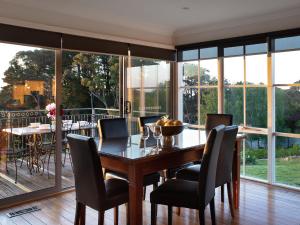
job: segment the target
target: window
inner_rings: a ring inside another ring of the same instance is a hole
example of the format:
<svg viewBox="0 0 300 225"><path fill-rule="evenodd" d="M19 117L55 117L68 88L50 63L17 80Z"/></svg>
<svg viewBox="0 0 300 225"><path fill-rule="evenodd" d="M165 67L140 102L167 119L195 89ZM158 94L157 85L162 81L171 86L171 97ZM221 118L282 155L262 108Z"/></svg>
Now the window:
<svg viewBox="0 0 300 225"><path fill-rule="evenodd" d="M217 50L216 46L212 48L208 48L200 49L200 60L196 61L191 61L179 63L178 67L179 93L179 110L180 114L179 118L188 123L199 126L203 126L205 123L206 113L218 113L218 95L217 91L218 83L218 69Z"/></svg>

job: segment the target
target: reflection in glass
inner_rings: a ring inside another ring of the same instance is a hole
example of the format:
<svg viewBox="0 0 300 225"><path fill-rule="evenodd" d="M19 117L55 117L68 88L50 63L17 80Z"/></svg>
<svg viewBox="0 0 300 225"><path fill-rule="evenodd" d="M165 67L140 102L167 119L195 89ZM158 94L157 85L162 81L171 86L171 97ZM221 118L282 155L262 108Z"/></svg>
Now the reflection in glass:
<svg viewBox="0 0 300 225"><path fill-rule="evenodd" d="M216 59L208 59L206 60L200 60L200 85L217 85L218 83L218 60Z"/></svg>
<svg viewBox="0 0 300 225"><path fill-rule="evenodd" d="M267 88L265 87L258 87L254 88L246 88L246 122L247 126L254 127L259 127L266 128L267 126Z"/></svg>
<svg viewBox="0 0 300 225"><path fill-rule="evenodd" d="M198 124L198 89L194 88L184 88L180 89L180 97L181 101L178 103L180 108L181 106L182 108L180 109L182 113L182 118L180 118L183 122L191 124Z"/></svg>
<svg viewBox="0 0 300 225"><path fill-rule="evenodd" d="M225 87L224 92L225 92L224 95L225 99L224 100L224 107L225 113L232 114L233 116L233 124L238 125L243 125L244 121L243 110L243 88L233 88Z"/></svg>
<svg viewBox="0 0 300 225"><path fill-rule="evenodd" d="M267 136L264 135L248 134L245 140L245 146L244 151L245 158L243 163L245 163L245 176L251 177L264 180L267 180L267 167L268 169L267 162L268 157L267 144Z"/></svg>
<svg viewBox="0 0 300 225"><path fill-rule="evenodd" d="M283 137L276 137L276 155L275 153L276 161L276 173L275 171L276 178L276 182L279 183L294 186L300 187L300 172L299 174L300 168L300 139L295 138Z"/></svg>
<svg viewBox="0 0 300 225"><path fill-rule="evenodd" d="M179 79L178 79L180 88L181 87L188 86L197 86L198 84L198 61L193 61L189 62L179 63L178 68L178 73Z"/></svg>
<svg viewBox="0 0 300 225"><path fill-rule="evenodd" d="M265 85L267 84L267 54L259 54L261 55L256 55L246 56L245 62L246 64L246 84Z"/></svg>
<svg viewBox="0 0 300 225"><path fill-rule="evenodd" d="M280 132L291 133L300 133L300 87L292 87L284 86L282 87L276 87L275 90L275 104L276 116L275 114L276 120L276 131Z"/></svg>
<svg viewBox="0 0 300 225"><path fill-rule="evenodd" d="M235 85L233 84L243 85L244 79L244 60L242 56L238 56L240 57L236 57L224 58L224 84L227 85Z"/></svg>
<svg viewBox="0 0 300 225"><path fill-rule="evenodd" d="M217 88L200 88L200 124L203 125L205 124L206 118L206 114L211 113L217 113L218 111L218 97Z"/></svg>

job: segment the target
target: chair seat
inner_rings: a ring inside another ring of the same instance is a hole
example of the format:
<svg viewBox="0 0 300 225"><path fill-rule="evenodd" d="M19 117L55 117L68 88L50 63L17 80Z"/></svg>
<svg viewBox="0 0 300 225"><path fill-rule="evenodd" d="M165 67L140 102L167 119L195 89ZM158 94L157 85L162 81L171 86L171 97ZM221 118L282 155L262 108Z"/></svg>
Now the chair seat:
<svg viewBox="0 0 300 225"><path fill-rule="evenodd" d="M192 181L197 181L199 180L199 176L200 172L201 164L196 164L180 170L177 172L176 177L178 179L180 179Z"/></svg>
<svg viewBox="0 0 300 225"><path fill-rule="evenodd" d="M108 209L113 207L117 205L123 204L127 202L128 202L129 197L128 190L129 192L128 182L126 181L125 180L112 178L112 179L105 180L106 198L106 208Z"/></svg>
<svg viewBox="0 0 300 225"><path fill-rule="evenodd" d="M176 180L169 180L164 183L161 185L155 190L150 194L150 199L151 203L157 204L170 205L180 207L184 207L188 208L197 209L199 208L199 199L198 195L199 191L199 186L198 182L184 180L180 180L174 179Z"/></svg>
<svg viewBox="0 0 300 225"><path fill-rule="evenodd" d="M188 163L186 164L179 166L181 167L171 168L167 169L166 174L167 178L170 179L174 178L176 175L177 171L178 171L191 165L193 165L193 163Z"/></svg>
<svg viewBox="0 0 300 225"><path fill-rule="evenodd" d="M152 173L144 176L143 181L143 186L146 186L154 184L159 182L160 180L160 174L157 172L153 173ZM110 170L106 170L106 173L108 173L114 176L115 176L128 180L128 176L125 174L118 172Z"/></svg>

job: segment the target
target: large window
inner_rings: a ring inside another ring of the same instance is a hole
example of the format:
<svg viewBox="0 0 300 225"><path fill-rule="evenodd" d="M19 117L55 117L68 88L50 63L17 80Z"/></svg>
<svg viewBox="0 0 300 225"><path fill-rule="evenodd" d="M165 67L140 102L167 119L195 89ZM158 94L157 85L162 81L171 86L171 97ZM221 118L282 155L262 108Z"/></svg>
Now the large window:
<svg viewBox="0 0 300 225"><path fill-rule="evenodd" d="M233 115L233 123L240 125L240 126L247 135L243 149L242 160L242 173L243 175L259 179L267 180L267 169L268 165L267 161L268 157L267 136L265 135L248 134L248 130L251 133L255 133L255 129L262 130L267 127L267 82L268 78L267 67L267 51L266 44L262 43L263 44L257 44L224 48L224 112Z"/></svg>
<svg viewBox="0 0 300 225"><path fill-rule="evenodd" d="M216 57L217 55L217 48L213 47L214 48L208 48L200 49L196 58L200 58L195 61L190 61L179 63L178 67L179 67L178 75L179 83L179 112L180 112L179 116L183 121L188 123L192 125L203 126L205 123L205 118L207 113L217 113L218 109L218 93L217 89L218 85L218 61ZM184 58L188 59L189 57Z"/></svg>
<svg viewBox="0 0 300 225"><path fill-rule="evenodd" d="M300 162L298 159L300 156L300 75L299 71L300 49L300 36L294 36L296 37L280 38L274 40L275 51L273 54L273 60L274 64L273 67L274 81L273 90L275 93L275 127L276 135L275 156L276 160L275 165L275 178L276 182L300 187L300 174L294 171L299 171L300 166Z"/></svg>

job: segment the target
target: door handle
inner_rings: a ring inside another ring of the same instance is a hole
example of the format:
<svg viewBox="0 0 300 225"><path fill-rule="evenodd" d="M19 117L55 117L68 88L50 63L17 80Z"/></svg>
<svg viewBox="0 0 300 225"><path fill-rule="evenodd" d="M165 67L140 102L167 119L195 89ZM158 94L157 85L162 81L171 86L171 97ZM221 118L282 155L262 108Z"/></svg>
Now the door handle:
<svg viewBox="0 0 300 225"><path fill-rule="evenodd" d="M130 114L131 112L131 102L129 101L125 101L125 114Z"/></svg>

